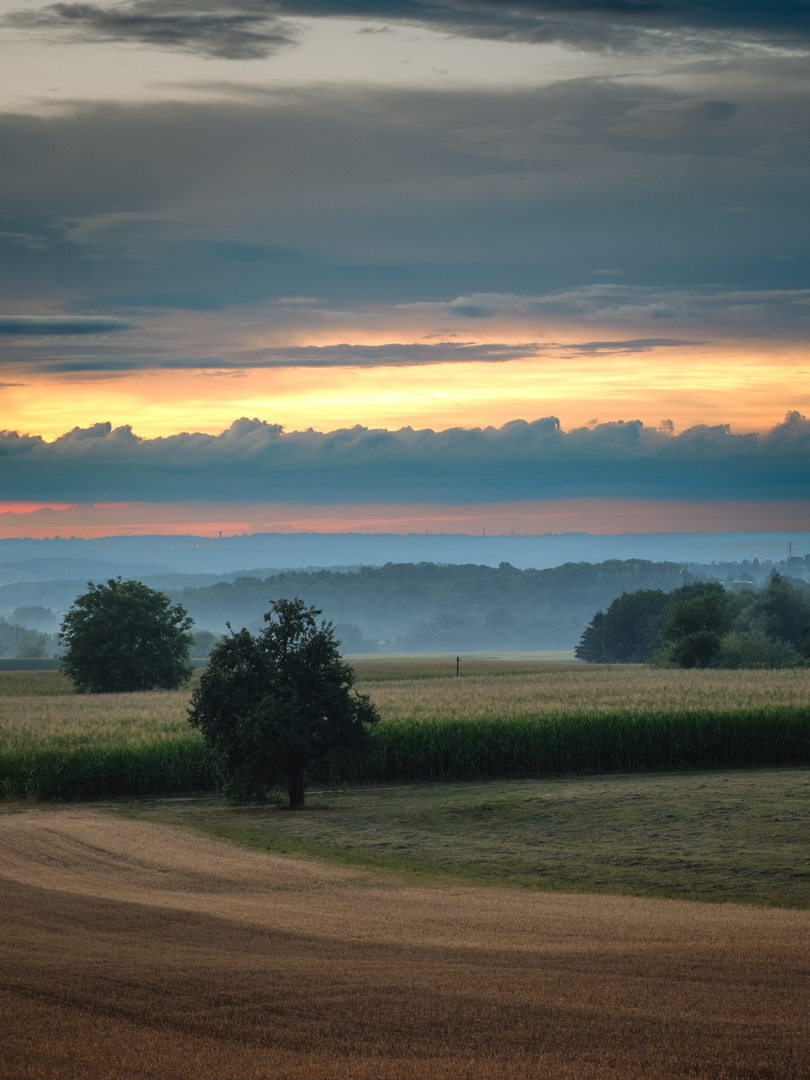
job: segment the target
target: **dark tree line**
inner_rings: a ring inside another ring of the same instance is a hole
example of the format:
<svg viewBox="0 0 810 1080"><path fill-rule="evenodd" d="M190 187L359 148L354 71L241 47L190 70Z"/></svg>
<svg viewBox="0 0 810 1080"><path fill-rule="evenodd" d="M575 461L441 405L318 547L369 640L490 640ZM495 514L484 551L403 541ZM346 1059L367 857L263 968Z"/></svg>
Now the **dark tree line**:
<svg viewBox="0 0 810 1080"><path fill-rule="evenodd" d="M774 572L767 586L758 592L748 589L730 593L718 582L690 582L668 593L658 589L644 589L622 594L603 611L598 611L584 632L575 652L579 659L599 663L630 663L655 662L682 667L770 668L795 666L810 657L810 588L792 584Z"/></svg>

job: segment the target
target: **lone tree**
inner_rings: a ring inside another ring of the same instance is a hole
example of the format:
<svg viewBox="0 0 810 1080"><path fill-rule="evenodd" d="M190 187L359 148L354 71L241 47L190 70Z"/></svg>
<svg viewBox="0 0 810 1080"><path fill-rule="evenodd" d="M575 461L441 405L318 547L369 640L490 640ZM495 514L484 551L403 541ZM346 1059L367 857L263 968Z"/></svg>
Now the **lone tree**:
<svg viewBox="0 0 810 1080"><path fill-rule="evenodd" d="M180 605L172 605L168 597L136 580L122 581L120 577L103 584L88 583L88 591L76 599L61 623L60 638L64 645L62 668L80 693L113 693L160 689L174 689L188 682L193 668L188 661L192 621Z"/></svg>
<svg viewBox="0 0 810 1080"><path fill-rule="evenodd" d="M212 649L208 666L192 695L189 719L217 755L229 794L238 799L262 798L270 787L283 782L288 788L290 810L304 806L305 775L307 768L339 751L361 753L368 748L368 728L380 719L368 697L351 690L355 677L352 669L340 656L331 623L315 621L321 611L296 598L275 600L264 617L267 626L254 637L247 629L232 633Z"/></svg>

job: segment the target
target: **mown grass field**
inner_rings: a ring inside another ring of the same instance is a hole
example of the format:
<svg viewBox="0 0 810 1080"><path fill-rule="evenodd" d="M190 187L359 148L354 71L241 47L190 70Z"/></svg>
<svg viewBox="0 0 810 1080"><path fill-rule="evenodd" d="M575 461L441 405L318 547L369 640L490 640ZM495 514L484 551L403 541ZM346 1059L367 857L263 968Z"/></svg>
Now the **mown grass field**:
<svg viewBox="0 0 810 1080"><path fill-rule="evenodd" d="M259 850L398 874L404 882L436 884L449 881L553 891L596 893L810 908L810 769L781 769L689 774L622 775L379 787L310 792L306 811L293 814L278 806L231 806L215 797L117 803L117 812L140 819L188 827Z"/></svg>

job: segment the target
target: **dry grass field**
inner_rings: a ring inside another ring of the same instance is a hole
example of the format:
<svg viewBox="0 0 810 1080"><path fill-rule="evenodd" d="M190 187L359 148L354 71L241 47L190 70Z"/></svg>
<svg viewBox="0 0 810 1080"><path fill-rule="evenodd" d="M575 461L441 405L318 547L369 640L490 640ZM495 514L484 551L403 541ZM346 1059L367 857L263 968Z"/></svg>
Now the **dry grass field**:
<svg viewBox="0 0 810 1080"><path fill-rule="evenodd" d="M400 877L250 851L170 826L126 820L93 808L8 808L0 816L0 1073L7 1080L379 1080L629 1080L804 1080L810 1073L810 912L613 897L551 894L461 885L408 886Z"/></svg>

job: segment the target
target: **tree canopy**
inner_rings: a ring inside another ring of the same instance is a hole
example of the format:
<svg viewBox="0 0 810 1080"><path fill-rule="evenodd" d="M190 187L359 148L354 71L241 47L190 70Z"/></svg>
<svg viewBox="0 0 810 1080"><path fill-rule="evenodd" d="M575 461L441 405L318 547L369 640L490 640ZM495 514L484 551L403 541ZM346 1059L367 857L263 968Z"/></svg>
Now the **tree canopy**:
<svg viewBox="0 0 810 1080"><path fill-rule="evenodd" d="M255 636L246 629L231 633L212 649L208 666L192 696L189 722L201 731L208 745L216 752L229 794L238 799L263 798L269 789L281 783L287 786L290 810L304 806L305 772L315 763L341 753L361 753L368 747L368 729L380 719L368 697L353 691L354 671L340 656L331 623L316 620L322 612L297 598L274 600L264 618L267 625Z"/></svg>
<svg viewBox="0 0 810 1080"><path fill-rule="evenodd" d="M750 589L728 593L719 582L690 582L666 594L658 590L640 590L617 597L604 612L599 610L583 634L575 653L579 659L601 663L655 661L682 667L791 667L810 657L810 590L802 584L793 585L774 572L767 586L757 593Z"/></svg>
<svg viewBox="0 0 810 1080"><path fill-rule="evenodd" d="M722 586L714 587L707 585L697 591L692 585L676 592L682 594L669 602L661 632L661 637L666 646L664 658L683 668L708 667L720 651L722 638L731 629L727 609L729 599Z"/></svg>
<svg viewBox="0 0 810 1080"><path fill-rule="evenodd" d="M60 638L64 645L61 667L81 693L114 693L161 689L174 689L188 682L192 669L188 660L192 621L179 604L172 604L167 596L135 580L122 581L120 577L103 584L88 583L88 591L77 598L62 622Z"/></svg>

